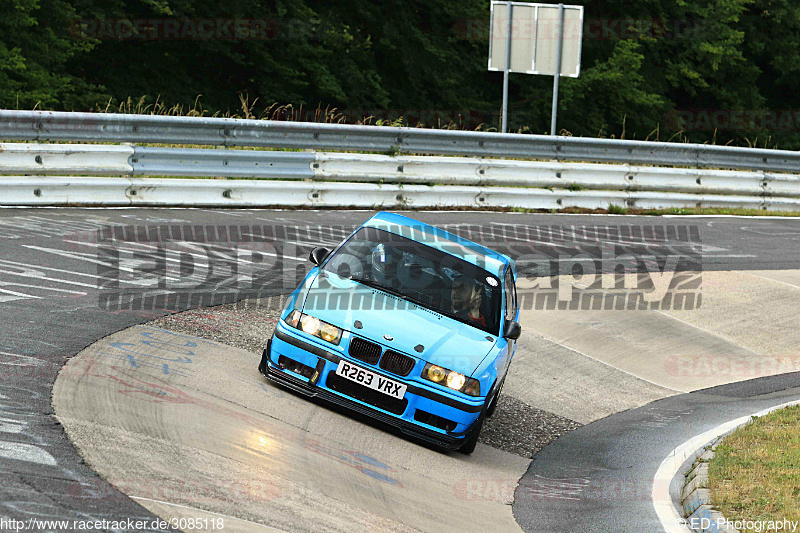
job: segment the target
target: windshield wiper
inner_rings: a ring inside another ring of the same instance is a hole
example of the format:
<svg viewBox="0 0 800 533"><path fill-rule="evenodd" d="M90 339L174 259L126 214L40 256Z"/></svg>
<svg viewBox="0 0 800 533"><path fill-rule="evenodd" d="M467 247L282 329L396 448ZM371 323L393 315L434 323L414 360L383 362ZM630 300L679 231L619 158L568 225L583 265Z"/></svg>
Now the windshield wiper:
<svg viewBox="0 0 800 533"><path fill-rule="evenodd" d="M456 313L437 308L433 309L438 313L453 319L459 322L471 325L469 321L465 317L457 315Z"/></svg>
<svg viewBox="0 0 800 533"><path fill-rule="evenodd" d="M407 295L401 291L393 287L386 285L375 280L365 278L355 277L351 277L347 279L349 279L360 283L373 288L381 290L395 296L403 298L407 298Z"/></svg>
<svg viewBox="0 0 800 533"><path fill-rule="evenodd" d="M382 291L410 302L416 305L431 309L438 312L438 310L430 306L421 300L393 287L386 285L375 280L367 279L356 277L347 278L352 280Z"/></svg>
<svg viewBox="0 0 800 533"><path fill-rule="evenodd" d="M375 289L381 290L387 293L405 300L409 302L460 322L469 325L473 325L464 317L460 316L453 312L448 311L432 306L425 302L393 287L386 285L375 280L356 277L347 278Z"/></svg>

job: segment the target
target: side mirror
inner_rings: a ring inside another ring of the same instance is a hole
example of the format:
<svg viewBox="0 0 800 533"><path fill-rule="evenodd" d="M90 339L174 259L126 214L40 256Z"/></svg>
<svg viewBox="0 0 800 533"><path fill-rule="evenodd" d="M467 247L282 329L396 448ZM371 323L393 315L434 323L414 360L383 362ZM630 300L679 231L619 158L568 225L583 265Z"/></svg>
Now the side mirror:
<svg viewBox="0 0 800 533"><path fill-rule="evenodd" d="M503 337L507 339L514 340L519 339L521 332L521 326L518 322L514 321L509 321L507 320L504 326Z"/></svg>
<svg viewBox="0 0 800 533"><path fill-rule="evenodd" d="M310 252L309 260L317 266L321 264L327 257L331 251L323 247L316 247Z"/></svg>

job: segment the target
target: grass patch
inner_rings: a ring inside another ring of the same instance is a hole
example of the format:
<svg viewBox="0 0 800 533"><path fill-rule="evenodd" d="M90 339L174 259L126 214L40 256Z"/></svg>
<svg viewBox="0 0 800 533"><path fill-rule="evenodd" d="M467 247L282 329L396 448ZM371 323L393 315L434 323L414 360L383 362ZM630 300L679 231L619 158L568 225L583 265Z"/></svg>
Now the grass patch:
<svg viewBox="0 0 800 533"><path fill-rule="evenodd" d="M567 207L560 209L530 209L518 207L502 208L483 208L483 210L492 211L523 213L599 214L620 214L644 216L679 215L712 215L759 216L790 217L800 217L800 211L769 211L757 209L711 208L685 208L651 209L625 208L612 204L609 209L592 209L576 207Z"/></svg>
<svg viewBox="0 0 800 533"><path fill-rule="evenodd" d="M723 513L728 520L781 521L785 519L792 521L800 520L800 405L776 411L766 416L754 419L751 423L737 430L723 440L716 449L715 456L709 464L709 474L713 505Z"/></svg>
<svg viewBox="0 0 800 533"><path fill-rule="evenodd" d="M626 214L647 215L724 215L747 216L783 216L800 217L800 211L772 211L761 209L733 208L680 208L658 209L642 209L630 208L626 210Z"/></svg>

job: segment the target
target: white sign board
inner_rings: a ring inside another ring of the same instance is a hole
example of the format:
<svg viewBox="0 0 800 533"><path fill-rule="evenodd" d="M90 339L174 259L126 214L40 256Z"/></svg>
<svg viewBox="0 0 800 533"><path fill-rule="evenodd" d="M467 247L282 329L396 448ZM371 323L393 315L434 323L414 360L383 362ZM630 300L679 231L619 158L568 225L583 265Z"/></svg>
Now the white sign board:
<svg viewBox="0 0 800 533"><path fill-rule="evenodd" d="M556 59L559 35L559 5L511 2L511 51L510 72L533 74L556 75ZM583 6L564 5L564 20L561 76L578 77L580 72L581 47L583 24ZM508 29L508 2L496 0L491 2L491 24L489 62L488 69L495 71L506 71L507 27Z"/></svg>

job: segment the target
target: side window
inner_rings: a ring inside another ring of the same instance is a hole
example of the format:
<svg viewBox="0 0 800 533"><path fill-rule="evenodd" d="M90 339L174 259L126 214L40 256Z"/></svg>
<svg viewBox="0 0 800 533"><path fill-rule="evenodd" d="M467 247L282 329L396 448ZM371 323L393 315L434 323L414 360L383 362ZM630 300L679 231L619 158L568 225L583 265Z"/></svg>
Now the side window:
<svg viewBox="0 0 800 533"><path fill-rule="evenodd" d="M505 313L505 320L514 320L517 309L516 292L510 267L506 272L504 281L506 306Z"/></svg>

